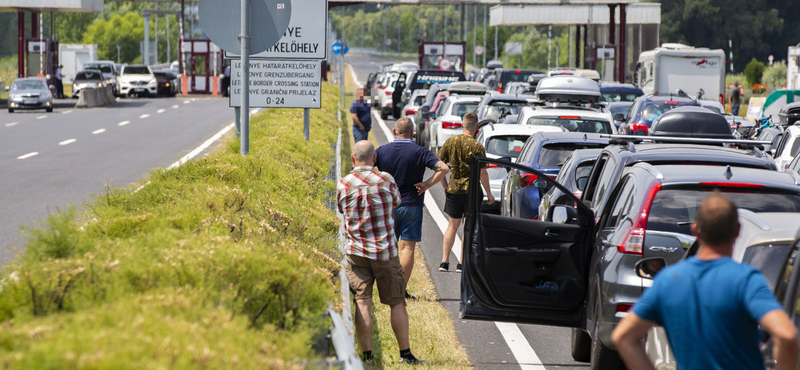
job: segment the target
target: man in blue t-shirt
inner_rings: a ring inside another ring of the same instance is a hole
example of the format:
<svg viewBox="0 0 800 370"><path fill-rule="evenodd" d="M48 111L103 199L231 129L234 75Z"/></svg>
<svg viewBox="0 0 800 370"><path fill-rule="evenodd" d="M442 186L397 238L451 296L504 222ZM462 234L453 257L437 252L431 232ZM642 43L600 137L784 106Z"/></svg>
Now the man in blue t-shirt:
<svg viewBox="0 0 800 370"><path fill-rule="evenodd" d="M762 274L755 268L732 261L733 245L739 233L737 207L730 199L716 192L703 201L698 208L691 229L701 246L696 256L660 271L652 284L613 332L612 339L629 369L656 369L649 361L642 339L653 325L663 326L680 370L703 369L727 370L732 369L764 369L764 361L759 349L758 326L770 334L774 342L774 354L777 369L795 369L798 355L798 345L796 329L771 292Z"/></svg>
<svg viewBox="0 0 800 370"><path fill-rule="evenodd" d="M371 129L372 120L371 119L371 105L365 100L364 95L365 91L362 87L356 90L356 100L351 104L350 110L353 122L353 134L355 142L368 139L368 134Z"/></svg>
<svg viewBox="0 0 800 370"><path fill-rule="evenodd" d="M423 216L424 191L442 181L449 171L449 167L427 149L413 142L414 126L410 119L402 118L397 121L393 130L396 139L391 143L381 146L376 150L377 160L375 164L380 170L387 172L393 176L398 186L402 199L401 205L394 209L395 235L399 238L400 262L404 270L406 286L413 270L414 260L414 253L416 245L421 239L421 232ZM426 168L434 170L434 174L428 180L422 181ZM406 292L406 298L414 298Z"/></svg>

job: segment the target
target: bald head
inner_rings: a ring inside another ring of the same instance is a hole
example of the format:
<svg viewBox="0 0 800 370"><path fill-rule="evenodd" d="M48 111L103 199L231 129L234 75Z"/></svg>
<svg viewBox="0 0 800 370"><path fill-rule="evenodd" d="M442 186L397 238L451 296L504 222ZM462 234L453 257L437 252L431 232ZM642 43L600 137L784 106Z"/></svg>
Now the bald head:
<svg viewBox="0 0 800 370"><path fill-rule="evenodd" d="M372 143L366 140L362 140L357 142L354 146L352 151L351 158L355 166L361 166L366 165L370 166L374 165L375 157L375 149Z"/></svg>
<svg viewBox="0 0 800 370"><path fill-rule="evenodd" d="M739 225L737 206L731 199L716 190L714 193L701 202L695 213L695 219L694 232L703 243L704 245L717 246L732 246L739 232L740 223Z"/></svg>
<svg viewBox="0 0 800 370"><path fill-rule="evenodd" d="M395 135L396 136L408 139L413 138L414 128L412 121L409 118L405 117L401 118L397 121L393 130Z"/></svg>

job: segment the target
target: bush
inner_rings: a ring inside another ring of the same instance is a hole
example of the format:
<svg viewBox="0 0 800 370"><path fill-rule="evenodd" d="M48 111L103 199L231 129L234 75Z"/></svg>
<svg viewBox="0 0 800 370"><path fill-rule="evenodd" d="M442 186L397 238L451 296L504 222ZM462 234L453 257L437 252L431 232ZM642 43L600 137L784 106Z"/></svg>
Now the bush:
<svg viewBox="0 0 800 370"><path fill-rule="evenodd" d="M763 75L763 83L764 83L773 89L781 89L787 82L787 66L785 61L782 61L775 63L771 66L767 67Z"/></svg>
<svg viewBox="0 0 800 370"><path fill-rule="evenodd" d="M747 80L747 84L748 86L761 83L764 72L766 67L765 64L753 58L747 65L744 70L744 74Z"/></svg>

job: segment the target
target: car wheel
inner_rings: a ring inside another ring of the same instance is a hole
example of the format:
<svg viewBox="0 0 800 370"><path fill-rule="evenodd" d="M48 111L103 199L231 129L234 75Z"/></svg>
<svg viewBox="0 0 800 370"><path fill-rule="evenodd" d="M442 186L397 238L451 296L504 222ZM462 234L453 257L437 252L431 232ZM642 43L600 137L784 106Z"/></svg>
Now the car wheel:
<svg viewBox="0 0 800 370"><path fill-rule="evenodd" d="M382 108L381 111L380 115L381 119L386 120L388 119L388 114L389 113L385 112Z"/></svg>
<svg viewBox="0 0 800 370"><path fill-rule="evenodd" d="M592 340L588 333L582 329L574 328L571 331L571 353L573 360L581 362L590 362Z"/></svg>
<svg viewBox="0 0 800 370"><path fill-rule="evenodd" d="M53 112L53 108L51 107L52 108L48 108L47 107L46 112L50 113Z"/></svg>
<svg viewBox="0 0 800 370"><path fill-rule="evenodd" d="M14 111L14 109L10 108L8 110L9 113L13 113Z"/></svg>
<svg viewBox="0 0 800 370"><path fill-rule="evenodd" d="M599 338L599 313L600 309L599 296L598 298L595 310L595 316L593 334L591 340L591 347L590 370L625 370L626 368L618 352L606 347Z"/></svg>
<svg viewBox="0 0 800 370"><path fill-rule="evenodd" d="M399 119L401 114L401 109L395 107L394 109L393 107L393 118L395 119Z"/></svg>

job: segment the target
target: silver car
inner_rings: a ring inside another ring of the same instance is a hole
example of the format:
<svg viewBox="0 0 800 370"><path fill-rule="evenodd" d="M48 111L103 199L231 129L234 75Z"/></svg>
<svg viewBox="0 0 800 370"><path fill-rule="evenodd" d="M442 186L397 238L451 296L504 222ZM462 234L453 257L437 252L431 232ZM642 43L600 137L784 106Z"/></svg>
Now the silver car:
<svg viewBox="0 0 800 370"><path fill-rule="evenodd" d="M21 78L14 81L11 86L6 88L9 92L8 97L8 111L12 114L15 110L30 109L44 109L48 112L53 112L53 97L44 79L36 77L29 78Z"/></svg>
<svg viewBox="0 0 800 370"><path fill-rule="evenodd" d="M78 72L73 80L72 89L72 97L77 98L80 96L80 92L86 89L92 89L104 86L104 80L102 72L98 70L85 70Z"/></svg>

